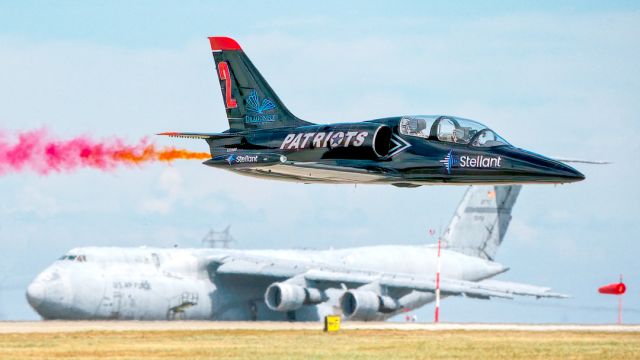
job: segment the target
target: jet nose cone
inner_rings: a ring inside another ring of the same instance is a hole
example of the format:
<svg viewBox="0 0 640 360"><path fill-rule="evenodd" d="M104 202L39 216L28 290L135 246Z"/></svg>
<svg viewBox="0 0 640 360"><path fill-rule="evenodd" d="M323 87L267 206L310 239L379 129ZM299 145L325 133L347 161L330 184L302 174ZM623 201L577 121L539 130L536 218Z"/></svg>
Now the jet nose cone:
<svg viewBox="0 0 640 360"><path fill-rule="evenodd" d="M33 308L39 307L45 300L46 295L46 291L45 287L43 283L39 281L33 281L28 287L26 292L26 296L29 303Z"/></svg>
<svg viewBox="0 0 640 360"><path fill-rule="evenodd" d="M521 162L513 167L526 174L532 182L561 183L570 183L584 180L585 176L580 172L572 167L561 162L523 149L515 149L512 154L514 158Z"/></svg>
<svg viewBox="0 0 640 360"><path fill-rule="evenodd" d="M563 163L559 161L551 160L553 163L553 171L560 177L564 179L563 183L564 182L575 182L584 180L585 178L584 174L583 174L574 168Z"/></svg>
<svg viewBox="0 0 640 360"><path fill-rule="evenodd" d="M586 178L584 174L583 174L577 170L569 166L565 165L569 170L568 169L569 174L569 178L570 178L575 182L584 180Z"/></svg>

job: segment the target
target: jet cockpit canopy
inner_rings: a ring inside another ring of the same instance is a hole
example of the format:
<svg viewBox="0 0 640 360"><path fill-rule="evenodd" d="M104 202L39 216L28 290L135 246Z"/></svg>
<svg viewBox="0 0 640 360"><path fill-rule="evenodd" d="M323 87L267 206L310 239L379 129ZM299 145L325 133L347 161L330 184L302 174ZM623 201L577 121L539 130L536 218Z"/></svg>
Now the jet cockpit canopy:
<svg viewBox="0 0 640 360"><path fill-rule="evenodd" d="M400 134L405 135L419 137L426 139L461 144L469 144L476 147L490 147L507 145L511 145L496 133L484 125L476 121L452 116L424 115L418 116L406 116L401 119L399 125Z"/></svg>

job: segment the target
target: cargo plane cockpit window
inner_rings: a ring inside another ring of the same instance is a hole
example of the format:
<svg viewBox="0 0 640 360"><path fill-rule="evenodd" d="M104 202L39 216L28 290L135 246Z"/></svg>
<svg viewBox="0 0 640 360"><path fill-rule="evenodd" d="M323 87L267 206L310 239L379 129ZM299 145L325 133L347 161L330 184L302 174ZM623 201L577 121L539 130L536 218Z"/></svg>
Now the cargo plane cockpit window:
<svg viewBox="0 0 640 360"><path fill-rule="evenodd" d="M86 256L84 255L64 255L58 259L61 261L71 261L82 262L86 262Z"/></svg>

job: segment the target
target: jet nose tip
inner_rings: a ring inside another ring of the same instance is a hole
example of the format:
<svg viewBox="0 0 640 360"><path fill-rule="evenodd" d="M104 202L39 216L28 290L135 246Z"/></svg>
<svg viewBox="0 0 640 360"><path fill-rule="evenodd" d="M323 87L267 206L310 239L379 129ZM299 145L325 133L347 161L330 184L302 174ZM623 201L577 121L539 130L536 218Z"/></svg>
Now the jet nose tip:
<svg viewBox="0 0 640 360"><path fill-rule="evenodd" d="M41 282L37 281L31 283L28 287L26 292L26 296L29 303L32 307L36 308L44 302L46 294L45 287Z"/></svg>
<svg viewBox="0 0 640 360"><path fill-rule="evenodd" d="M576 181L581 181L586 179L585 175L580 172L576 170L575 169L575 173L573 177L575 180Z"/></svg>
<svg viewBox="0 0 640 360"><path fill-rule="evenodd" d="M576 182L581 181L585 179L585 175L580 172L572 167L567 165L563 163L560 164L562 164L562 168L563 176L568 179L569 182Z"/></svg>

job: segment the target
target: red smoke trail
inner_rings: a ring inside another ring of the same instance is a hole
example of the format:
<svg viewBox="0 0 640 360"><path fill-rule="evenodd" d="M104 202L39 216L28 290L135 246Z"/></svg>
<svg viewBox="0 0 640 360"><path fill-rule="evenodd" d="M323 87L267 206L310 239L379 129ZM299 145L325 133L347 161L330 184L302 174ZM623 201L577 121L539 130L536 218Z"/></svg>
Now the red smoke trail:
<svg viewBox="0 0 640 360"><path fill-rule="evenodd" d="M180 159L193 159L202 160L210 158L210 154L203 152L196 152L170 147L158 148L153 144L144 139L133 145L127 144L122 139L114 138L98 141L94 140L87 136L81 136L66 140L56 139L43 129L15 134L15 141L9 141L6 135L0 132L0 175L30 170L42 175L59 172L69 172L83 168L92 168L107 171L113 170L120 166L133 166L151 162L170 162Z"/></svg>

